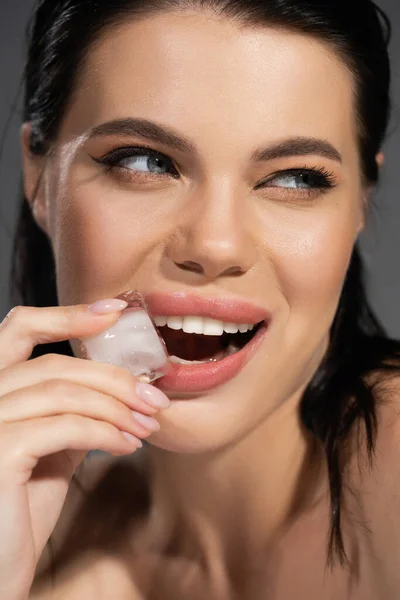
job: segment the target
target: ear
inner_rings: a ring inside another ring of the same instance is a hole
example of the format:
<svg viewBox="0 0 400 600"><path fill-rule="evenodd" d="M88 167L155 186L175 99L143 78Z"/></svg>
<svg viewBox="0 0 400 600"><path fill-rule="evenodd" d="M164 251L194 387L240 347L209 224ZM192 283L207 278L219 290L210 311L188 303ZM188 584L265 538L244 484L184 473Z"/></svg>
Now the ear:
<svg viewBox="0 0 400 600"><path fill-rule="evenodd" d="M357 235L364 229L366 224L367 208L369 204L370 198L373 191L373 186L368 186L365 191L363 198L363 215L359 227L357 231ZM383 152L379 152L375 157L377 165L379 170L383 167L385 160L385 156Z"/></svg>
<svg viewBox="0 0 400 600"><path fill-rule="evenodd" d="M383 167L385 160L385 156L383 152L379 152L376 156L376 161L379 169L381 169Z"/></svg>
<svg viewBox="0 0 400 600"><path fill-rule="evenodd" d="M43 177L46 157L33 154L30 149L30 142L32 127L30 122L26 122L21 127L20 132L20 136L25 196L31 209L33 217L38 226L49 236L49 219L48 210L45 193L45 187L43 183Z"/></svg>
<svg viewBox="0 0 400 600"><path fill-rule="evenodd" d="M362 212L358 227L356 233L357 238L359 234L365 229L366 223L366 206L367 200L364 198L362 202L363 204Z"/></svg>

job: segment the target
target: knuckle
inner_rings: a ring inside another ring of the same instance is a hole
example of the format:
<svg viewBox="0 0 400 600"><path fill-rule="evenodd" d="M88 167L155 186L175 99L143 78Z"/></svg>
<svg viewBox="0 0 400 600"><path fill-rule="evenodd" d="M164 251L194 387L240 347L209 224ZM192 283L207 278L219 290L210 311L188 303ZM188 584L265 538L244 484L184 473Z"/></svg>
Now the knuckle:
<svg viewBox="0 0 400 600"><path fill-rule="evenodd" d="M11 444L9 444L8 453L9 464L12 465L20 464L24 462L26 458L26 450L24 446L21 438L15 439L15 436Z"/></svg>
<svg viewBox="0 0 400 600"><path fill-rule="evenodd" d="M97 422L108 428L112 431L113 429L118 428L131 419L129 408L125 405L117 398L101 392L98 392L95 399L95 404L93 405L96 416Z"/></svg>
<svg viewBox="0 0 400 600"><path fill-rule="evenodd" d="M107 426L114 427L114 424L122 422L126 419L126 410L124 406L117 400L115 398L99 392L96 399L95 412L96 416L99 420L99 422Z"/></svg>
<svg viewBox="0 0 400 600"><path fill-rule="evenodd" d="M7 468L7 466L11 468L16 464L21 464L26 458L26 451L25 447L26 435L24 428L21 423L11 423L6 425L4 430L1 434L1 440L2 442L0 446L1 460L2 468Z"/></svg>
<svg viewBox="0 0 400 600"><path fill-rule="evenodd" d="M57 417L62 420L64 427L66 427L73 436L73 437L80 438L85 436L84 418L78 415L72 414L64 414Z"/></svg>
<svg viewBox="0 0 400 600"><path fill-rule="evenodd" d="M11 323L19 322L20 321L24 322L26 320L28 312L30 311L30 307L28 307L21 305L17 305L10 310L7 314L3 320L1 324L1 328L2 328Z"/></svg>
<svg viewBox="0 0 400 600"><path fill-rule="evenodd" d="M53 353L49 353L39 357L35 360L40 366L46 369L53 370L58 370L64 365L63 356L59 354Z"/></svg>
<svg viewBox="0 0 400 600"><path fill-rule="evenodd" d="M109 420L116 424L123 424L131 419L130 409L125 405L118 401L114 401L110 400L109 406L107 412L109 416Z"/></svg>
<svg viewBox="0 0 400 600"><path fill-rule="evenodd" d="M125 370L122 368L112 364L108 364L107 367L109 367L109 374L112 379L123 380L125 376Z"/></svg>
<svg viewBox="0 0 400 600"><path fill-rule="evenodd" d="M126 369L114 365L110 365L110 377L114 380L112 381L118 382L118 386L119 386L122 393L128 397L132 397L136 395L136 380L134 376Z"/></svg>
<svg viewBox="0 0 400 600"><path fill-rule="evenodd" d="M27 308L26 306L21 305L17 305L12 308L7 314L5 319L11 319L20 318L25 312Z"/></svg>
<svg viewBox="0 0 400 600"><path fill-rule="evenodd" d="M100 437L108 434L112 434L117 428L109 423L88 417L85 417L71 413L65 413L59 417L67 428L71 431L74 437L81 438L87 438L88 434L91 437Z"/></svg>
<svg viewBox="0 0 400 600"><path fill-rule="evenodd" d="M76 439L85 441L92 440L97 445L102 443L106 438L110 438L115 433L116 429L112 424L95 419L73 414L64 414L62 418L71 435Z"/></svg>
<svg viewBox="0 0 400 600"><path fill-rule="evenodd" d="M72 306L60 306L60 312L62 323L63 329L68 337L73 337L73 333L75 324L77 311L76 312L76 307Z"/></svg>
<svg viewBox="0 0 400 600"><path fill-rule="evenodd" d="M111 423L102 421L101 423L100 421L101 431L97 428L98 433L101 433L101 436L106 436L110 437L115 435L117 433L118 429L117 427L112 424Z"/></svg>

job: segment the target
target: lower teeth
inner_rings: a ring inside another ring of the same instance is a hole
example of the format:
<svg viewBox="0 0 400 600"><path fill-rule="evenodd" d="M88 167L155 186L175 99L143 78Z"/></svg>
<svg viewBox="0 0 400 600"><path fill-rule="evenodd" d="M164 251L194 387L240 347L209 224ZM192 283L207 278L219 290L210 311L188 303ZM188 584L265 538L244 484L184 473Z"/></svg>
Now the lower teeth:
<svg viewBox="0 0 400 600"><path fill-rule="evenodd" d="M227 349L219 352L211 358L201 361L191 361L183 359L173 355L170 356L170 362L178 364L187 364L191 365L200 364L206 364L212 362L217 362L228 356L234 354L240 350L239 348L232 344L230 344Z"/></svg>
<svg viewBox="0 0 400 600"><path fill-rule="evenodd" d="M197 364L203 364L207 362L211 362L209 360L203 361L189 361L178 357L173 355L170 356L170 360L172 363L181 364L192 364L190 365Z"/></svg>

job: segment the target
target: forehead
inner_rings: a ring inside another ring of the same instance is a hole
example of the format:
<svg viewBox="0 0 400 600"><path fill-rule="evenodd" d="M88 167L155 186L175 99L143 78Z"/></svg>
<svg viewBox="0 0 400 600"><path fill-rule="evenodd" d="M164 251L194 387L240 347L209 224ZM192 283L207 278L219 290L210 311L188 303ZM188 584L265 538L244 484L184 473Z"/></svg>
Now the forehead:
<svg viewBox="0 0 400 600"><path fill-rule="evenodd" d="M152 119L192 135L217 136L219 126L222 133L229 131L231 140L251 136L277 138L293 135L324 136L343 148L355 136L353 77L343 62L327 44L312 37L282 29L268 27L248 28L221 17L202 13L180 12L162 14L135 21L129 21L105 32L91 49L82 68L68 116L68 126L79 132L112 118L135 116Z"/></svg>

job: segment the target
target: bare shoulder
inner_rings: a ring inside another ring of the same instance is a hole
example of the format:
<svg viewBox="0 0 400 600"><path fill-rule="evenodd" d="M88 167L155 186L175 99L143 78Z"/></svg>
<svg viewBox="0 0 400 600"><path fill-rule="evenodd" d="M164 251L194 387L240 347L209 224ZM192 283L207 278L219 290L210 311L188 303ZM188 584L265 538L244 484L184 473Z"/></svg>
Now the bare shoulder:
<svg viewBox="0 0 400 600"><path fill-rule="evenodd" d="M355 437L354 458L353 463L357 465L357 469L368 481L369 475L373 473L374 478L378 477L377 481L383 482L382 477L388 485L391 478L393 484L397 485L397 477L393 477L395 473L400 474L400 363L398 369L388 373L380 371L371 372L364 381L371 390L375 399L376 433L373 459L370 464L367 459L365 428L361 425L359 429L359 435ZM362 465L368 465L369 469L362 469Z"/></svg>
<svg viewBox="0 0 400 600"><path fill-rule="evenodd" d="M360 553L368 567L369 574L378 584L383 597L400 597L400 573L398 569L398 559L400 555L400 383L400 367L398 372L394 371L389 376L381 372L372 373L365 382L372 388L376 402L377 429L374 450L370 461L367 450L365 430L361 424L353 449L349 470L346 474L346 484L351 493L347 495L348 522L359 543Z"/></svg>
<svg viewBox="0 0 400 600"><path fill-rule="evenodd" d="M392 462L394 468L400 467L400 363L397 370L389 373L377 372L373 373L366 379L366 383L371 387L375 398L376 416L377 420L376 443L376 447L375 458L380 467L382 458L388 467Z"/></svg>

